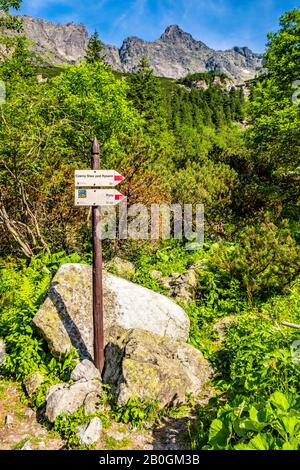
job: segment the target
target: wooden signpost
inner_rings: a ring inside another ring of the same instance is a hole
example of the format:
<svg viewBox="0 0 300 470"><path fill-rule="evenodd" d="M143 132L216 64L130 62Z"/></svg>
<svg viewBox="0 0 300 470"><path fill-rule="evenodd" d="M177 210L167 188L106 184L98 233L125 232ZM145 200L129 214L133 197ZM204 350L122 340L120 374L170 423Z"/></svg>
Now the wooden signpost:
<svg viewBox="0 0 300 470"><path fill-rule="evenodd" d="M79 170L75 171L75 206L92 206L92 222L93 244L93 316L94 338L94 364L102 373L104 365L104 332L103 309L103 293L102 270L102 243L101 238L97 234L97 228L101 220L101 206L112 206L117 204L127 197L113 189L90 189L97 187L113 187L120 183L125 178L114 170L100 170L100 151L97 139L95 137L92 148L92 160L91 162L92 170Z"/></svg>

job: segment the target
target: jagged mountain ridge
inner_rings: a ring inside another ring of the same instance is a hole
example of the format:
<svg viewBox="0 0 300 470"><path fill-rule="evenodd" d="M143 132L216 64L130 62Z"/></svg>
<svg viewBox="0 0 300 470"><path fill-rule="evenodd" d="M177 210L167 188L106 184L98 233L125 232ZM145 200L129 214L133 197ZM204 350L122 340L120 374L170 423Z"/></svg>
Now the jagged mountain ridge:
<svg viewBox="0 0 300 470"><path fill-rule="evenodd" d="M210 48L202 42L194 39L190 34L185 32L176 25L170 25L158 40L151 42L134 37L125 39L120 49L111 45L105 45L106 62L116 70L123 72L130 72L135 71L142 56L146 57L153 68L156 75L176 79L180 78L190 73L209 71L213 70L223 72L236 81L240 82L254 77L262 68L262 57L246 47L235 47L229 50L219 51ZM52 64L58 65L70 63L78 63L83 60L88 41L88 34L84 25L71 23L65 24L54 23L22 15L25 35L34 42L32 49Z"/></svg>

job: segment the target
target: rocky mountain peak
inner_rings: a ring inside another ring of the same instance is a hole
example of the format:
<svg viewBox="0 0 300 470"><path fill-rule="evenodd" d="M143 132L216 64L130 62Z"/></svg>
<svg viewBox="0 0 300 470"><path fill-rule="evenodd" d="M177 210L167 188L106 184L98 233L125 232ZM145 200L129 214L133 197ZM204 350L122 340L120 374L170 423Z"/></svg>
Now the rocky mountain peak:
<svg viewBox="0 0 300 470"><path fill-rule="evenodd" d="M249 58L255 55L252 50L247 47L240 47L236 46L232 48L232 50L242 55L247 58Z"/></svg>
<svg viewBox="0 0 300 470"><path fill-rule="evenodd" d="M77 63L83 59L88 42L88 33L86 27L82 24L77 24L70 22L66 24L61 24L47 21L43 19L36 19L24 14L21 18L25 35L34 42L33 49L48 62L56 64Z"/></svg>
<svg viewBox="0 0 300 470"><path fill-rule="evenodd" d="M167 40L170 39L181 39L185 36L191 38L193 37L189 34L183 31L178 25L174 24L169 26L168 26L163 34L162 33L161 39Z"/></svg>
<svg viewBox="0 0 300 470"><path fill-rule="evenodd" d="M182 43L180 44L190 45L191 47L195 46L207 48L207 47L203 42L195 40L191 34L184 31L178 26L178 25L175 24L168 26L165 31L160 38L160 40L166 43L175 44Z"/></svg>
<svg viewBox="0 0 300 470"><path fill-rule="evenodd" d="M124 40L121 48L109 45L105 45L106 61L112 68L121 72L129 73L136 70L142 57L146 57L157 76L178 79L192 73L215 71L223 72L230 78L236 82L242 82L255 76L262 68L262 55L256 54L246 47L237 47L224 51L216 51L208 47L204 43L193 38L191 34L184 32L177 24L169 25L160 38L152 42L143 40L133 36ZM84 59L88 41L88 34L85 26L72 23L64 24L54 23L26 16L21 17L23 22L25 35L35 44L31 48L42 57L47 64L60 65L70 63L78 63Z"/></svg>

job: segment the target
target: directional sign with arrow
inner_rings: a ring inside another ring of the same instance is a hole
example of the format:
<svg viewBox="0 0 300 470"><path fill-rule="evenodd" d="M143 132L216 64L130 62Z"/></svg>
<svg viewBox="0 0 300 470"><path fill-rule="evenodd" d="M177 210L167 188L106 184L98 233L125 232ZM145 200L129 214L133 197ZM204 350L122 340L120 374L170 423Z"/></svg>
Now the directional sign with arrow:
<svg viewBox="0 0 300 470"><path fill-rule="evenodd" d="M124 180L124 177L117 172L113 170L75 170L75 187L115 187Z"/></svg>
<svg viewBox="0 0 300 470"><path fill-rule="evenodd" d="M127 197L122 194L114 189L75 189L75 206L112 206L116 205Z"/></svg>

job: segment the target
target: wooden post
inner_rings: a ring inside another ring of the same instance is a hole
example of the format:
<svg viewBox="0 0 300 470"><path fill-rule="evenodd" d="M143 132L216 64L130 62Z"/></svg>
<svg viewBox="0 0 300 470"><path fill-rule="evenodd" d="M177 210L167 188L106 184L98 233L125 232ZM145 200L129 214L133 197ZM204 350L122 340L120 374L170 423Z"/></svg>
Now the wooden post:
<svg viewBox="0 0 300 470"><path fill-rule="evenodd" d="M94 337L94 362L96 367L102 373L104 365L104 333L103 310L103 296L102 273L102 242L101 238L97 236L97 228L101 219L101 211L100 207L92 207L92 221L93 243L93 315ZM92 148L92 169L96 170L100 170L100 151L97 139L95 137Z"/></svg>
<svg viewBox="0 0 300 470"><path fill-rule="evenodd" d="M294 328L300 330L300 325L298 324L291 323L286 321L282 321L282 323L281 321L282 325L292 328Z"/></svg>

